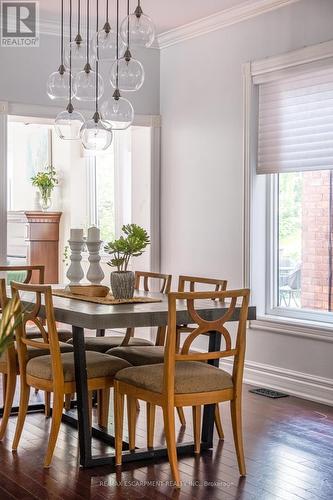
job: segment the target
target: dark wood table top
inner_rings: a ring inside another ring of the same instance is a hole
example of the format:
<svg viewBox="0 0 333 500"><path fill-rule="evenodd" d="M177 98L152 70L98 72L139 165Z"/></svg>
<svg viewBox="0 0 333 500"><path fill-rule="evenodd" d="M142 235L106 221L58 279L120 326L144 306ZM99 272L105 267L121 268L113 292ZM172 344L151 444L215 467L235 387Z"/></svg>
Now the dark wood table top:
<svg viewBox="0 0 333 500"><path fill-rule="evenodd" d="M53 300L55 316L56 321L67 324L83 328L94 329L101 329L135 327L163 326L167 325L168 313L168 300L166 295L160 293L150 292L146 292L139 290L136 294L142 296L146 295L160 299L160 302L148 303L140 303L109 305L99 304L73 299L54 296ZM196 300L195 306L199 314L204 318L208 320L215 320L228 310L228 304L217 301L209 300ZM191 323L187 311L186 301L178 301L177 308L177 321L181 324ZM254 320L256 317L256 310L255 306L249 306L248 320ZM34 294L27 293L22 296L22 301L28 303L33 301ZM237 307L231 321L237 321L240 309L241 308ZM55 288L59 288L58 284Z"/></svg>

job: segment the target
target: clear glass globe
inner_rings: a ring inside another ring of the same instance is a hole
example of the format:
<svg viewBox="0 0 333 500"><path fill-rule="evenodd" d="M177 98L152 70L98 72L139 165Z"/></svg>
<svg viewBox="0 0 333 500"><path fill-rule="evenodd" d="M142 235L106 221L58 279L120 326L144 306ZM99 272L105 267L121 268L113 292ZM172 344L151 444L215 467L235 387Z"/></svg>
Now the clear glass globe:
<svg viewBox="0 0 333 500"><path fill-rule="evenodd" d="M69 44L68 42L65 46L65 65L68 69L70 66L70 52L72 52L72 72L76 72L82 70L86 64L87 54L87 46L85 42L78 43L74 41ZM94 62L95 62L94 58L90 58L90 63L93 67Z"/></svg>
<svg viewBox="0 0 333 500"><path fill-rule="evenodd" d="M71 76L69 72L70 71L66 71L62 74L58 71L52 73L49 77L47 81L47 94L51 100L64 100L68 99L69 95L69 85Z"/></svg>
<svg viewBox="0 0 333 500"><path fill-rule="evenodd" d="M108 33L104 28L98 32L94 34L91 40L91 53L94 59L106 61L112 61L116 59L116 34L111 28ZM125 47L123 42L119 37L119 53L122 53Z"/></svg>
<svg viewBox="0 0 333 500"><path fill-rule="evenodd" d="M74 94L75 98L81 101L94 101L96 97L96 72L92 70L88 72L82 70L75 75L73 79L73 86ZM99 73L98 78L98 99L101 98L104 92L104 82L102 77Z"/></svg>
<svg viewBox="0 0 333 500"><path fill-rule="evenodd" d="M121 97L118 99L113 98L103 102L101 106L101 113L102 119L110 125L113 130L124 130L128 128L133 122L134 118L134 110L132 104L126 99Z"/></svg>
<svg viewBox="0 0 333 500"><path fill-rule="evenodd" d="M104 123L100 119L96 122L94 118L89 120L88 120L82 125L81 130L81 137L82 143L85 149L93 151L101 151L105 150L110 146L112 142L113 136L112 130L104 125Z"/></svg>
<svg viewBox="0 0 333 500"><path fill-rule="evenodd" d="M124 56L122 58L114 62L111 67L110 78L111 85L115 88L117 87L117 67L118 69L118 88L122 91L135 91L139 90L142 86L144 82L145 75L143 66L140 61L139 61L131 57L128 61Z"/></svg>
<svg viewBox="0 0 333 500"><path fill-rule="evenodd" d="M55 120L55 129L57 134L59 138L66 140L80 140L80 130L85 120L83 116L78 112L74 110L70 112L66 109L58 114Z"/></svg>
<svg viewBox="0 0 333 500"><path fill-rule="evenodd" d="M128 16L123 20L121 24L120 31L121 38L125 44L127 43L128 35L128 26L129 28L129 41L131 46L142 47L150 47L155 39L155 27L153 21L147 16L142 13L139 17L134 13Z"/></svg>

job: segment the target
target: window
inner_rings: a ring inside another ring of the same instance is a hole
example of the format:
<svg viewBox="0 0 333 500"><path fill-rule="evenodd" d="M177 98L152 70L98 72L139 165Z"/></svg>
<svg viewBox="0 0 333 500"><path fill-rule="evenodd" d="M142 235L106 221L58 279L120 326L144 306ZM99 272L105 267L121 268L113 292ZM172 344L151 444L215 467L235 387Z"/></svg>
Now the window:
<svg viewBox="0 0 333 500"><path fill-rule="evenodd" d="M287 317L328 322L333 322L333 160L333 66L323 66L297 69L288 73L274 75L258 84L258 149L257 174L264 174L267 178L267 216L266 303L266 313Z"/></svg>
<svg viewBox="0 0 333 500"><path fill-rule="evenodd" d="M106 151L95 156L88 156L87 166L88 170L87 195L90 205L89 224L95 224L101 229L101 238L104 242L108 242L115 238L119 233L122 225L131 222L132 206L131 188L132 182L131 166L132 162L131 155L131 138L132 132L130 128L128 131L114 132L113 142L110 148Z"/></svg>

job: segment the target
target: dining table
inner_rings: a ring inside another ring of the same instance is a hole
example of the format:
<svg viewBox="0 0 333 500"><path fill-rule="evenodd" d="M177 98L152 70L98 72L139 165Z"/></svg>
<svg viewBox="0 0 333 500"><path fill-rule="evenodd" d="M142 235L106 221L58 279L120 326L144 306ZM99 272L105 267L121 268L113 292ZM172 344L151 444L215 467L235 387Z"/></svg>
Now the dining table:
<svg viewBox="0 0 333 500"><path fill-rule="evenodd" d="M78 427L79 447L79 460L82 467L87 468L105 465L115 465L115 457L114 453L98 455L92 453L92 437L99 439L114 447L114 436L106 430L95 426L91 427L89 413L85 342L85 329L96 331L98 335L103 335L106 330L129 328L168 326L168 300L167 295L156 292L146 292L138 289L135 296L154 298L156 302L139 303L103 304L94 303L72 298L53 296L55 321L72 326L76 385L76 411L63 412L63 422ZM137 448L133 451L129 451L128 442L123 441L123 463L151 459L159 457L167 457L167 446L162 446L151 448ZM206 320L214 320L221 317L228 311L229 305L218 300L197 300L195 304L197 312ZM211 449L213 445L214 417L214 405L205 405L202 422L201 450ZM191 319L187 311L186 301L177 300L177 324L182 325L191 324ZM213 331L209 333L208 348L209 352L221 350L221 334ZM185 442L177 445L178 455L194 453L194 442ZM23 304L35 303L35 295L27 292L22 297ZM256 307L250 304L248 312L248 320L254 320L256 316ZM229 321L237 321L239 317L240 307L236 306ZM213 365L218 366L219 359L207 361ZM45 315L43 304L40 311L41 318Z"/></svg>

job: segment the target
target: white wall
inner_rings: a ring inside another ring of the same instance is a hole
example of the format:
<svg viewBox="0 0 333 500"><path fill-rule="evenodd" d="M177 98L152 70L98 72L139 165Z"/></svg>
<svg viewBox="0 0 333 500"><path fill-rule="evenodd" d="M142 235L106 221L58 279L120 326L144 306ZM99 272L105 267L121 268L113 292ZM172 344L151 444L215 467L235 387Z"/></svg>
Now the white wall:
<svg viewBox="0 0 333 500"><path fill-rule="evenodd" d="M185 41L165 49L161 53L162 173L162 271L177 274L182 273L227 278L231 287L242 287L243 161L243 106L242 63L283 53L332 38L333 12L333 0L303 0L288 6L217 31ZM287 388L287 381L276 378L276 373L285 374L291 369L295 380L306 377L304 393L308 396L309 380L318 385L318 391L322 390L322 400L333 400L333 343L265 331L250 330L248 336L247 361L247 379L266 385Z"/></svg>

